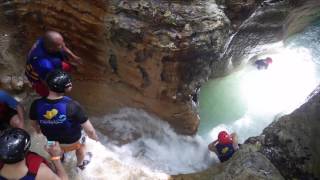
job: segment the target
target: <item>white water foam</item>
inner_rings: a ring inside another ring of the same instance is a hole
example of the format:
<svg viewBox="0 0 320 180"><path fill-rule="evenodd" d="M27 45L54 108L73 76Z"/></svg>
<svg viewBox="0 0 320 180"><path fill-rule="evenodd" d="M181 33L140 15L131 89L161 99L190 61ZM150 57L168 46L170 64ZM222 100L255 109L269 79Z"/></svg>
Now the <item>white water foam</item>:
<svg viewBox="0 0 320 180"><path fill-rule="evenodd" d="M242 142L251 136L256 136L260 134L265 127L281 114L288 114L305 102L309 94L316 88L320 81L320 78L317 72L317 66L313 61L313 57L308 49L301 47L287 47L282 47L279 53L267 55L273 58L273 62L267 70L258 70L250 65L240 72L237 72L242 75L238 82L234 82L240 84L239 95L243 98L247 108L246 112L242 117L231 122L221 124L211 129L206 138L216 139L218 134L222 130L226 130L229 132L237 132L240 142Z"/></svg>
<svg viewBox="0 0 320 180"><path fill-rule="evenodd" d="M74 153L69 153L64 164L71 179L99 180L112 179L110 180L151 179L168 179L169 175L195 172L203 170L217 161L216 156L208 151L206 143L198 136L184 136L176 134L166 122L152 116L141 110L125 108L114 114L100 118L92 118L93 124L98 128L99 142L87 139L87 149L93 153L93 158L91 162L84 171L77 172L75 166L76 161ZM42 148L46 141L42 135L38 135L32 134L32 149L41 154L47 156L47 152L43 152ZM100 132L107 134L104 130L108 131L112 130L112 134L109 138Z"/></svg>
<svg viewBox="0 0 320 180"><path fill-rule="evenodd" d="M154 171L170 174L177 174L195 172L203 170L215 161L215 158L211 156L207 149L207 145L200 136L184 136L176 134L170 127L169 124L141 110L125 108L119 111L119 113L107 116L101 119L95 119L94 121L99 127L104 126L116 133L116 138L126 142L132 141L121 146L115 146L120 142L105 140L104 144L115 152L120 160L127 165L131 165L133 164L140 167L147 167Z"/></svg>

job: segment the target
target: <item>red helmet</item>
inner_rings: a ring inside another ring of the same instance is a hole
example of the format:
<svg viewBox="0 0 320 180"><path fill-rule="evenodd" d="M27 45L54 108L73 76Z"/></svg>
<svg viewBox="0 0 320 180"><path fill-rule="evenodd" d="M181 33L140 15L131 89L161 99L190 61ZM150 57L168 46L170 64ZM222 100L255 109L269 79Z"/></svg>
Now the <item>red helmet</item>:
<svg viewBox="0 0 320 180"><path fill-rule="evenodd" d="M219 143L223 144L227 144L232 143L232 140L229 134L225 131L221 131L218 135L218 139Z"/></svg>
<svg viewBox="0 0 320 180"><path fill-rule="evenodd" d="M272 62L272 58L268 57L267 56L266 60L268 64L271 64Z"/></svg>

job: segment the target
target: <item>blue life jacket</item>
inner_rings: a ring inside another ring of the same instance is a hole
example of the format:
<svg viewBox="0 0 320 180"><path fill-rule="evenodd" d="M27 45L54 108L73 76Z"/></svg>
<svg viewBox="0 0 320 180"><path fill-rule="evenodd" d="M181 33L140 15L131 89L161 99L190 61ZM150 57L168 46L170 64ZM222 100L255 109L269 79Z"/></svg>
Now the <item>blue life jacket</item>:
<svg viewBox="0 0 320 180"><path fill-rule="evenodd" d="M37 120L42 132L46 137L50 141L57 141L64 144L70 144L75 142L79 140L81 136L81 131L82 129L80 123L73 121L68 116L67 110L67 106L72 100L71 98L64 96L63 98L54 103L52 102L48 102L45 98L39 99L36 105L37 113Z"/></svg>
<svg viewBox="0 0 320 180"><path fill-rule="evenodd" d="M43 38L39 38L36 43L34 48L31 49L27 58L26 70L25 73L27 77L30 82L36 82L41 80L39 79L45 79L47 73L53 70L58 69L62 69L62 61L67 58L66 57L64 53L62 52L51 54L47 52L44 46Z"/></svg>
<svg viewBox="0 0 320 180"><path fill-rule="evenodd" d="M233 146L234 145L230 143L228 144L222 144L218 143L216 146L217 152L218 152L218 156L221 162L227 161L230 157L231 158L235 151Z"/></svg>

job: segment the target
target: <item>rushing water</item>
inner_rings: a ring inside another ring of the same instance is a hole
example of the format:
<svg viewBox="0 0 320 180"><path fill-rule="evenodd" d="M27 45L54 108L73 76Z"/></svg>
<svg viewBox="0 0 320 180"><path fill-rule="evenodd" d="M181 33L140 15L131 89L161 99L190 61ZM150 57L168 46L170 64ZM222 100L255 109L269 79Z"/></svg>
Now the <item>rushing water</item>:
<svg viewBox="0 0 320 180"><path fill-rule="evenodd" d="M265 127L269 124L276 118L284 114L289 113L303 103L309 94L319 84L320 76L320 52L319 48L320 42L320 30L319 21L310 26L303 32L289 39L284 43L278 43L276 51L272 50L273 54L264 54L261 58L269 56L273 58L273 62L267 70L258 70L250 63L241 70L228 76L210 81L201 89L200 96L200 116L201 120L200 124L199 133L208 142L216 138L219 131L224 130L231 132L237 132L242 142L248 137L259 135Z"/></svg>
<svg viewBox="0 0 320 180"><path fill-rule="evenodd" d="M98 127L107 127L107 131L111 131L113 139L109 139L104 134L99 133L100 141L98 143L88 139L88 150L93 152L93 160L83 172L77 173L75 166L75 156L71 153L68 154L65 166L69 175L73 179L103 180L108 179L121 180L134 179L168 179L169 174L177 174L195 172L203 170L216 161L215 155L209 153L207 149L207 145L200 136L193 136L195 137L177 135L170 127L169 124L150 115L141 110L131 109L123 109L118 113L100 118L93 118L92 121ZM46 141L42 135L38 135L32 134L32 149L38 152L41 151L42 156L47 154L41 150Z"/></svg>
<svg viewBox="0 0 320 180"><path fill-rule="evenodd" d="M257 135L278 116L290 112L299 106L320 81L319 58L320 52L317 48L319 47L320 31L316 23L302 33L292 38L285 43L278 46L278 53L263 55L273 57L273 63L268 70L258 70L249 64L241 70L226 77L213 80L201 88L200 101L200 112L201 122L198 135L193 137L177 135L167 123L140 110L132 109L122 109L118 113L100 118L92 118L92 122L98 130L100 142L95 142L89 139L87 143L89 151L93 153L93 160L84 171L77 172L75 166L75 157L73 153L68 154L64 165L71 179L100 180L131 180L168 179L169 175L201 171L217 161L214 154L208 152L207 146L209 142L216 138L218 132L223 129L238 132L241 142L248 137ZM47 157L47 153L42 150L46 141L43 136L32 133L32 150L33 150ZM109 134L107 136L99 132Z"/></svg>

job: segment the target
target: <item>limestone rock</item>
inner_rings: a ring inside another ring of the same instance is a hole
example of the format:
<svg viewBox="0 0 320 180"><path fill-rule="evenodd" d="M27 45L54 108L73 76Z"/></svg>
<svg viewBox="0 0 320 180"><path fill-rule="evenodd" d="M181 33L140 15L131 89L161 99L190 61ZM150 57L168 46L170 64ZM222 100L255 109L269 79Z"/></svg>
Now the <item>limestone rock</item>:
<svg viewBox="0 0 320 180"><path fill-rule="evenodd" d="M265 156L259 152L258 153L259 146L253 145L243 145L238 152L235 153L231 159L224 163L216 165L203 172L186 175L173 176L171 180L233 180L249 180L247 179L258 180L262 179L269 180L280 180L284 179L279 172Z"/></svg>
<svg viewBox="0 0 320 180"><path fill-rule="evenodd" d="M234 30L237 30L238 28L242 23L244 21L262 4L263 0L217 0L217 3L221 5L223 7L221 7L224 11L228 17L231 21Z"/></svg>
<svg viewBox="0 0 320 180"><path fill-rule="evenodd" d="M64 35L67 45L83 58L85 64L77 69L73 75L74 79L74 89L71 95L81 102L93 115L102 115L116 110L123 107L129 107L142 108L149 112L157 115L171 124L181 134L194 134L197 129L199 120L192 101L196 100L197 88L207 79L211 72L210 63L218 60L229 35L230 22L223 12L217 6L214 1L208 0L183 1L147 0L71 0L67 1L59 0L35 1L10 0L1 2L2 11L8 23L4 24L12 29L10 33L12 38L7 40L11 50L5 52L10 55L18 52L23 56L13 58L20 62L14 68L14 72L22 75L26 55L33 42L48 29L59 31Z"/></svg>
<svg viewBox="0 0 320 180"><path fill-rule="evenodd" d="M313 20L319 17L320 1L314 0L266 0L260 3L260 1L252 2L252 6L256 7L250 17L247 18L236 30L235 34L227 45L227 48L223 56L222 61L212 63L213 72L212 77L216 77L234 70L242 65L246 64L248 59L253 58L257 55L265 53L271 49L263 45L279 42L291 35L300 31L305 27ZM230 2L238 3L243 5L244 1L240 0L225 1Z"/></svg>
<svg viewBox="0 0 320 180"><path fill-rule="evenodd" d="M275 165L286 179L320 179L320 140L319 142L320 134L320 119L319 121L320 114L319 110L320 106L320 95L319 91L320 87L319 87L306 103L289 115L283 116L277 121L273 123L264 130L262 135L263 139L261 142L262 144L261 152Z"/></svg>

